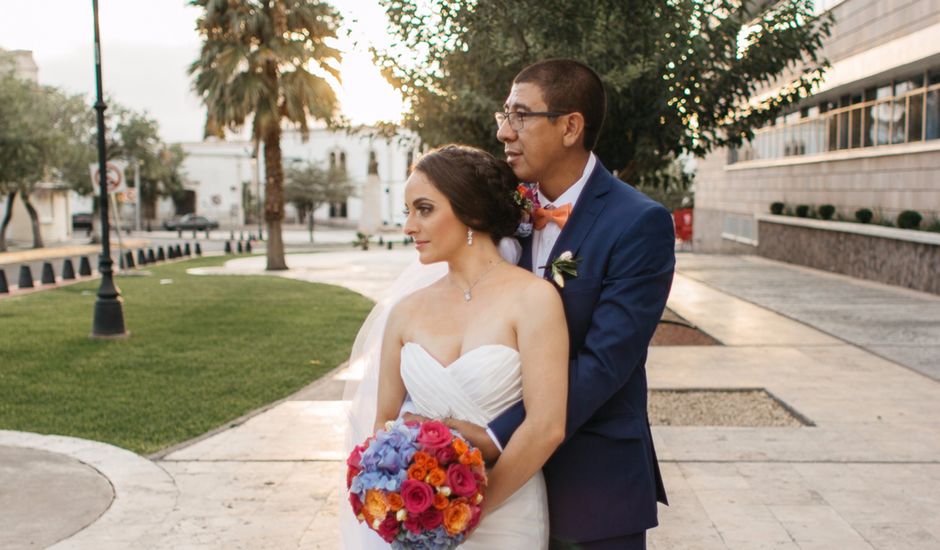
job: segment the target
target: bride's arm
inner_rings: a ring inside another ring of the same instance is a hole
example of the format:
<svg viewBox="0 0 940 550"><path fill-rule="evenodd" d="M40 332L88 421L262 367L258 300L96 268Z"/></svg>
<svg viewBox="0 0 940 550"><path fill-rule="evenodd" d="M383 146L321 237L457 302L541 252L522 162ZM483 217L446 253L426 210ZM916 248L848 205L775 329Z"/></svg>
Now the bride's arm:
<svg viewBox="0 0 940 550"><path fill-rule="evenodd" d="M373 432L383 427L388 420L395 420L398 416L406 394L406 389L400 373L400 356L403 343L401 331L403 314L399 303L389 314L383 339L381 352L376 415Z"/></svg>
<svg viewBox="0 0 940 550"><path fill-rule="evenodd" d="M489 486L484 504L484 514L495 509L539 471L564 438L566 417L568 376L568 335L562 303L559 295L550 283L539 280L533 282L522 295L523 301L516 324L518 344L522 359L523 400L526 412L525 420L514 433L489 476Z"/></svg>

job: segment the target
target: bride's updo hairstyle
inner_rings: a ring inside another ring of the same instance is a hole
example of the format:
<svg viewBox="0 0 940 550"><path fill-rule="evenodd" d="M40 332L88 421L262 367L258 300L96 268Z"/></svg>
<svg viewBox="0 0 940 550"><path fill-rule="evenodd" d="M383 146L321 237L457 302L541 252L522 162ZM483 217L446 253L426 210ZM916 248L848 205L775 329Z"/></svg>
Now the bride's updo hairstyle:
<svg viewBox="0 0 940 550"><path fill-rule="evenodd" d="M495 242L514 234L520 221L522 212L513 199L513 194L518 184L518 180L507 163L482 150L464 145L451 144L429 151L415 163L414 168L427 176L436 189L447 198L453 211L459 220L473 230L489 234Z"/></svg>

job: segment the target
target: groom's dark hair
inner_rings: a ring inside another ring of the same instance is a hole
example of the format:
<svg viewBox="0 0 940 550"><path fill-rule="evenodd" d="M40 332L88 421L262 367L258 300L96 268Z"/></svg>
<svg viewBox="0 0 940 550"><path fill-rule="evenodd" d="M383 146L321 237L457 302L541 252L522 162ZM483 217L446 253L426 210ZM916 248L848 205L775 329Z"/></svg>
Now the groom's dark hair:
<svg viewBox="0 0 940 550"><path fill-rule="evenodd" d="M606 114L606 95L602 81L598 74L584 63L570 59L548 59L533 64L521 70L512 82L517 83L531 83L537 85L541 90L549 111L568 113L577 112L583 115L585 123L582 146L589 151L595 149Z"/></svg>

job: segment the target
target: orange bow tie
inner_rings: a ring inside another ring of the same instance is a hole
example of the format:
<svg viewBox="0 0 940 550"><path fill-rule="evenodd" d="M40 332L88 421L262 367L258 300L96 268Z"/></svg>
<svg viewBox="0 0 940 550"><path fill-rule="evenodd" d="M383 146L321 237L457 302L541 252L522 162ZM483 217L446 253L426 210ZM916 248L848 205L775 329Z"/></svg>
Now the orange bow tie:
<svg viewBox="0 0 940 550"><path fill-rule="evenodd" d="M566 203L550 209L542 208L537 208L533 213L533 222L535 229L542 230L550 221L555 223L558 227L563 229L570 215L572 208L571 203Z"/></svg>

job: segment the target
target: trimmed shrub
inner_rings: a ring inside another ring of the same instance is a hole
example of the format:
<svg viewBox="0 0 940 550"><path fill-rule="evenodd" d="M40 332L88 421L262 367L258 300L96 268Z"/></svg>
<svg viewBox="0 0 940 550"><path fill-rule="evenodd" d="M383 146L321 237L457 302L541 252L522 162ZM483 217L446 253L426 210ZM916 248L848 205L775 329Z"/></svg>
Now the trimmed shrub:
<svg viewBox="0 0 940 550"><path fill-rule="evenodd" d="M922 216L919 212L911 210L905 210L898 215L897 220L897 227L904 229L917 229L924 218Z"/></svg>
<svg viewBox="0 0 940 550"><path fill-rule="evenodd" d="M865 224L870 223L873 217L873 212L869 209L863 208L855 211L855 217L858 222Z"/></svg>
<svg viewBox="0 0 940 550"><path fill-rule="evenodd" d="M830 204L824 204L819 207L818 210L819 217L824 220L831 220L836 210L834 206Z"/></svg>
<svg viewBox="0 0 940 550"><path fill-rule="evenodd" d="M770 206L770 212L775 215L782 215L784 211L785 205L783 202L773 202Z"/></svg>
<svg viewBox="0 0 940 550"><path fill-rule="evenodd" d="M810 206L806 205L798 205L796 208L796 216L801 218L805 218L809 217L810 211Z"/></svg>

